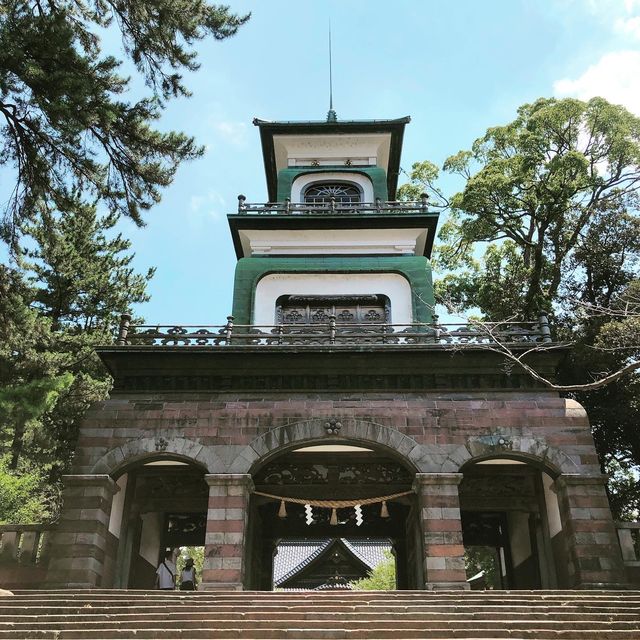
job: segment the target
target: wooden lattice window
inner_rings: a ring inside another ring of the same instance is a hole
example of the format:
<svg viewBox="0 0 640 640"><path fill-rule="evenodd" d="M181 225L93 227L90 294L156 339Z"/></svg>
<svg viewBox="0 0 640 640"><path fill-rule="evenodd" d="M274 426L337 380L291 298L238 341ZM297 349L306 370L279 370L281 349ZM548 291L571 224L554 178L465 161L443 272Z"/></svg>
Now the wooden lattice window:
<svg viewBox="0 0 640 640"><path fill-rule="evenodd" d="M388 297L383 295L349 296L300 296L288 295L279 297L276 303L276 320L277 324L294 325L304 325L325 324L329 322L331 314L335 316L337 323L358 325L365 324L390 323L391 319L390 302Z"/></svg>

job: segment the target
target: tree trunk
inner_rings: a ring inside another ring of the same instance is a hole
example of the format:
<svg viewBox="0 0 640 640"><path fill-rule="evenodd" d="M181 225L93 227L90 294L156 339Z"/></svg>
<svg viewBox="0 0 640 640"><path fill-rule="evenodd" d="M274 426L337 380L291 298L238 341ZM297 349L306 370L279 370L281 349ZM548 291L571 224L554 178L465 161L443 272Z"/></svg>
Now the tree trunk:
<svg viewBox="0 0 640 640"><path fill-rule="evenodd" d="M23 421L19 421L16 425L11 446L11 458L8 465L9 469L13 470L17 469L20 456L21 456L23 448L23 444L25 429L25 424Z"/></svg>

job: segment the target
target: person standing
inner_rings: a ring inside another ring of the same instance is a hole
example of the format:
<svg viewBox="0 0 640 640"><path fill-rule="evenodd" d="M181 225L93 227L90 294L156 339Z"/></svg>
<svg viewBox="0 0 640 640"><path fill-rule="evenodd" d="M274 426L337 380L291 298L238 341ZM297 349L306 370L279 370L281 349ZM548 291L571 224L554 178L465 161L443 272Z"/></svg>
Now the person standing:
<svg viewBox="0 0 640 640"><path fill-rule="evenodd" d="M166 550L164 558L158 566L156 573L156 588L163 590L174 590L175 584L176 566L172 560L173 554L172 550Z"/></svg>
<svg viewBox="0 0 640 640"><path fill-rule="evenodd" d="M186 558L185 565L181 573L180 580L180 590L186 591L191 590L196 590L197 581L196 580L196 571L194 566L194 562L192 558Z"/></svg>

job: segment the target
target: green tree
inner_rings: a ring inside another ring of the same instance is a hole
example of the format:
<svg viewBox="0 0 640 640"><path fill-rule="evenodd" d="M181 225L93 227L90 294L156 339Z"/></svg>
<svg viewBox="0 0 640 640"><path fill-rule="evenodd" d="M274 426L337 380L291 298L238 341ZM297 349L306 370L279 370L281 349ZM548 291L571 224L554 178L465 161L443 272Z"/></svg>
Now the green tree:
<svg viewBox="0 0 640 640"><path fill-rule="evenodd" d="M18 463L23 450L25 434L28 427L40 420L45 413L54 407L60 395L70 387L73 381L73 376L69 371L58 376L43 378L6 387L0 390L0 423L4 425L11 424L13 433L10 446L11 455L8 468L14 470L18 467Z"/></svg>
<svg viewBox="0 0 640 640"><path fill-rule="evenodd" d="M396 590L396 565L395 558L390 551L384 551L384 560L374 567L368 577L350 583L354 590Z"/></svg>
<svg viewBox="0 0 640 640"><path fill-rule="evenodd" d="M576 250L584 244L592 226L611 223L621 212L637 210L640 181L640 120L622 107L594 97L591 101L544 99L520 107L516 120L506 126L490 128L484 136L476 140L469 151L461 151L445 161L444 169L466 180L464 190L448 199L438 197L449 210L449 218L440 231L439 264L446 269L464 271L450 276L450 285L457 281L467 298L460 300L465 305L479 306L465 282L470 278L483 277L485 263L475 257L476 244L508 240L512 246L502 258L502 263L518 275L517 283L523 285L522 302L516 310L528 318L533 317L539 308L549 306L557 300L569 262L577 257ZM440 194L435 184L439 174L432 163L417 163L411 174L411 183L401 193L406 196L420 189Z"/></svg>
<svg viewBox="0 0 640 640"><path fill-rule="evenodd" d="M154 126L169 98L189 95L180 74L198 69L194 43L208 37L221 40L233 35L250 17L235 15L226 7L199 0L7 0L0 5L0 168L13 184L3 193L0 226L0 240L8 244L10 261L0 269L0 493L19 497L25 489L42 505L41 518L55 516L55 489L49 488L70 464L80 417L89 404L106 396L111 381L94 352L95 345L110 342L119 314L146 300L145 286L153 273L135 274L129 244L114 228L122 214L142 225L142 214L160 199L161 189L170 183L179 164L203 153L191 137L179 132L161 132ZM120 71L121 62L104 48L104 30L120 33L124 52L148 85L146 98L131 99L129 81ZM19 498L2 503L16 505L15 518L25 521ZM10 519L11 508L6 507L1 518Z"/></svg>
<svg viewBox="0 0 640 640"><path fill-rule="evenodd" d="M110 385L110 377L93 351L96 344L109 344L116 329L120 312L130 312L133 305L147 300L146 285L154 273L136 274L131 265L130 242L114 231L116 215L98 216L95 207L76 205L63 215L47 216L47 225L23 224L24 234L30 241L14 269L2 268L3 295L0 302L0 385L0 416L2 427L2 449L9 458L5 467L19 475L36 470L43 483L41 489L47 493L46 483L56 483L71 461L80 418L90 404L105 397Z"/></svg>
<svg viewBox="0 0 640 640"><path fill-rule="evenodd" d="M469 546L465 548L465 566L466 574L468 579L472 578L481 572L486 589L501 589L502 585L498 555L498 550L494 548L483 546Z"/></svg>
<svg viewBox="0 0 640 640"><path fill-rule="evenodd" d="M179 163L203 153L191 137L175 132L164 133L152 127L170 97L189 95L180 75L184 71L198 68L193 43L209 36L220 40L233 35L250 17L231 14L228 7L212 5L204 0L6 0L0 8L0 115L4 125L0 130L0 164L15 169L15 185L8 198L2 230L3 239L14 241L20 221L36 221L51 211L66 212L80 200L86 204L98 199L113 212L125 214L141 225L141 213L160 200L160 189L170 183ZM124 50L150 87L151 96L133 102L124 99L130 81L119 73L120 62L104 50L99 31L110 28L120 30Z"/></svg>
<svg viewBox="0 0 640 640"><path fill-rule="evenodd" d="M51 519L56 512L59 496L55 487L46 483L38 470L27 471L17 475L8 469L4 460L0 459L0 524L30 524Z"/></svg>
<svg viewBox="0 0 640 640"><path fill-rule="evenodd" d="M513 123L491 128L466 151L459 152L445 161L443 169L464 179L464 190L448 198L437 187L438 169L429 161L414 165L410 183L400 189L403 197L415 197L418 191L428 191L438 206L451 214L441 229L436 264L449 273L435 285L439 299L460 311L481 311L484 320L495 321L510 319L534 320L539 309L551 310L556 337L575 346L561 370L557 381L539 380L566 393L573 393L588 410L603 470L615 468L621 481L612 489L616 511L622 515L638 499L630 481L640 463L640 440L636 428L640 407L640 307L638 261L640 254L640 217L638 213L640 182L640 119L623 108L596 97L590 101L545 99L521 106ZM505 349L506 357L519 361Z"/></svg>

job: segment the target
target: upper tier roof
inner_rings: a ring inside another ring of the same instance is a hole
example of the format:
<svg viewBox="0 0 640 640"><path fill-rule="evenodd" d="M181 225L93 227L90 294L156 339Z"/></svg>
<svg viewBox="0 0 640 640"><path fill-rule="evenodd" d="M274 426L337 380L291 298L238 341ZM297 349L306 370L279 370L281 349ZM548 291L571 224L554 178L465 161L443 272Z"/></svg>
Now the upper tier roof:
<svg viewBox="0 0 640 640"><path fill-rule="evenodd" d="M252 123L260 129L261 140L269 198L270 201L277 201L277 173L288 166L286 154L281 148L283 141L292 140L297 136L312 137L319 140L339 135L374 139L380 150L377 155L379 165L386 171L388 195L389 200L395 200L400 164L400 159L405 125L410 122L410 116L389 120L304 121L293 122L289 121L272 122L255 118Z"/></svg>

